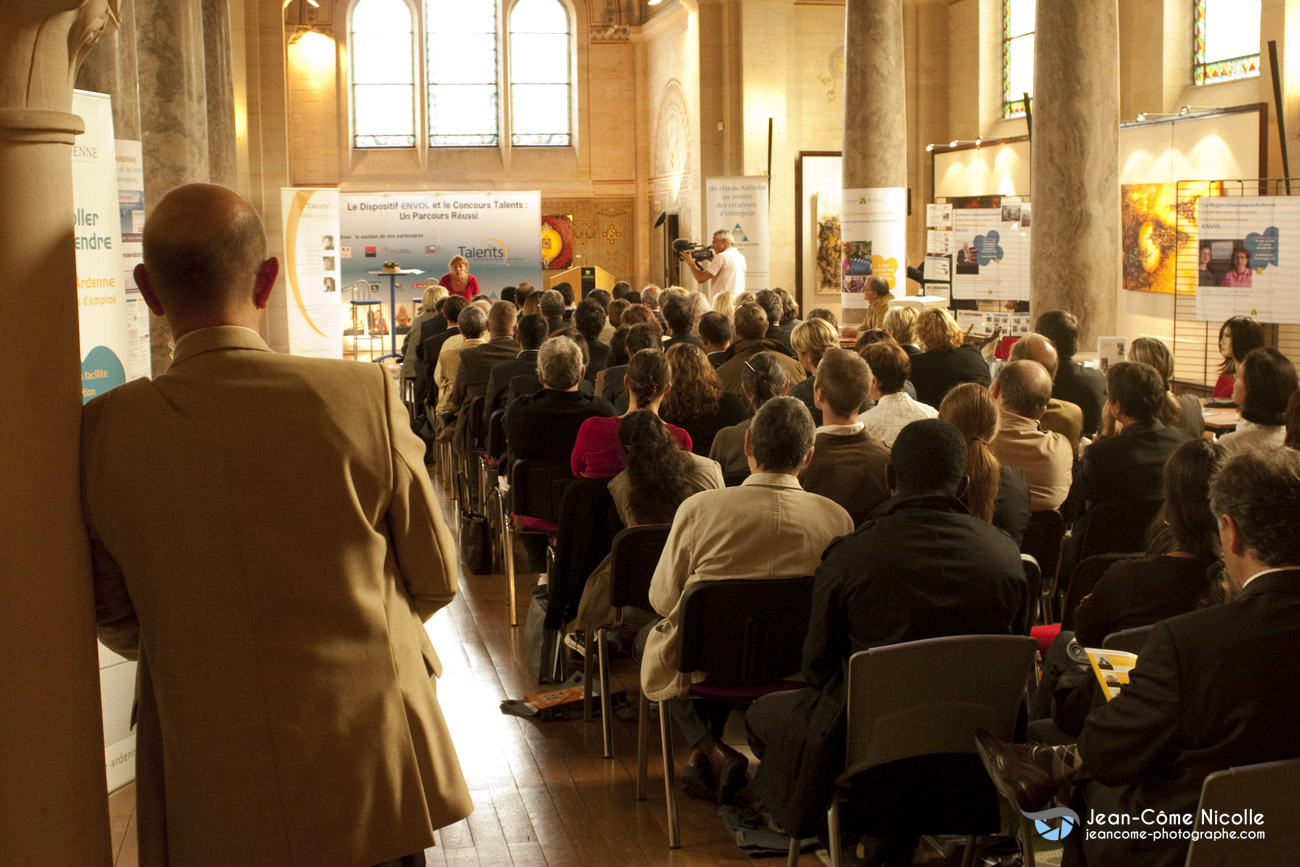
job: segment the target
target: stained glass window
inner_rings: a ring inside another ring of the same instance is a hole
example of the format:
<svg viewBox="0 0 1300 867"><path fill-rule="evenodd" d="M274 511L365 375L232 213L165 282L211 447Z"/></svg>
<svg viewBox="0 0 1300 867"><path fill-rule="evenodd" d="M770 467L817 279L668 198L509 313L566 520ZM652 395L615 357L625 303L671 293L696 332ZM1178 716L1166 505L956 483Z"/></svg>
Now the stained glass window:
<svg viewBox="0 0 1300 867"><path fill-rule="evenodd" d="M570 45L569 15L559 0L519 0L511 12L509 22L510 60L511 144L526 146L568 146L571 141Z"/></svg>
<svg viewBox="0 0 1300 867"><path fill-rule="evenodd" d="M1260 24L1261 0L1194 0L1194 54L1193 77L1195 85L1216 83L1260 75Z"/></svg>
<svg viewBox="0 0 1300 867"><path fill-rule="evenodd" d="M434 147L494 146L498 143L497 5L495 0L425 0L427 51L429 142Z"/></svg>
<svg viewBox="0 0 1300 867"><path fill-rule="evenodd" d="M361 148L392 147L412 147L415 143L415 77L412 11L404 0L359 0L352 13L349 52L351 62L354 144Z"/></svg>
<svg viewBox="0 0 1300 867"><path fill-rule="evenodd" d="M1004 118L1022 117L1026 112L1024 94L1028 93L1032 98L1033 84L1035 15L1036 0L1003 0L1003 44L1002 67Z"/></svg>

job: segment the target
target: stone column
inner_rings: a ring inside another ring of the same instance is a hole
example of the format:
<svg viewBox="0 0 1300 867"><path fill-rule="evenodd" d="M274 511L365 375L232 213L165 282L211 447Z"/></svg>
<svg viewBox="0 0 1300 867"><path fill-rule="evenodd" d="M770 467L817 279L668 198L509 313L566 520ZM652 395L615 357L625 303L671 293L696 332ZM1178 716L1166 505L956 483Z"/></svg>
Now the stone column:
<svg viewBox="0 0 1300 867"><path fill-rule="evenodd" d="M81 404L79 342L71 180L71 144L83 125L70 111L74 74L98 35L116 26L116 2L82 3L78 0L0 0L0 185L9 200L0 211L0 259L6 264L0 283L0 318L7 330L0 347L0 401L9 423L0 426L0 472L7 504L0 530L0 598L4 599L5 625L0 631L0 693L6 706L0 720L0 860L7 864L111 865L90 563L80 507L78 451Z"/></svg>
<svg viewBox="0 0 1300 867"><path fill-rule="evenodd" d="M237 183L237 141L235 129L234 88L232 71L231 28L228 0L202 0L202 7L209 173L211 182L235 188Z"/></svg>
<svg viewBox="0 0 1300 867"><path fill-rule="evenodd" d="M75 86L80 89L109 94L111 96L115 139L140 140L140 125L135 28L134 0L121 0L119 29L104 36L78 72Z"/></svg>
<svg viewBox="0 0 1300 867"><path fill-rule="evenodd" d="M1078 316L1081 326L1080 346L1086 350L1098 335L1114 334L1122 263L1118 131L1119 113L1117 0L1075 0L1037 5L1031 170L1034 225L1031 252L1031 310L1034 315L1056 309L1068 310Z"/></svg>
<svg viewBox="0 0 1300 867"><path fill-rule="evenodd" d="M150 211L168 191L183 184L210 181L207 116L205 50L202 0L136 0L136 33L145 187L146 211ZM169 367L172 337L164 319L151 315L152 370L156 377Z"/></svg>

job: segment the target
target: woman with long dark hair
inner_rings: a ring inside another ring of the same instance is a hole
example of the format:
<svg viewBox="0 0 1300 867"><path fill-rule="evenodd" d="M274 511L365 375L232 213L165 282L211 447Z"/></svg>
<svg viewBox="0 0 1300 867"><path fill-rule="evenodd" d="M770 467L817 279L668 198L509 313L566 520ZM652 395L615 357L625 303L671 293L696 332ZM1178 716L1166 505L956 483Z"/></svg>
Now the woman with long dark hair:
<svg viewBox="0 0 1300 867"><path fill-rule="evenodd" d="M571 468L575 477L606 478L615 476L624 469L624 450L620 443L621 417L591 417L582 423L578 431L571 457ZM624 417L639 410L646 410L657 415L665 395L670 391L672 383L671 368L663 352L646 348L636 353L628 364L623 382L629 396L629 409ZM692 442L688 432L674 425L667 425L668 430L682 449L690 450Z"/></svg>
<svg viewBox="0 0 1300 867"><path fill-rule="evenodd" d="M1241 360L1232 397L1239 407L1242 420L1234 431L1218 439L1229 455L1247 448L1283 447L1286 439L1285 414L1291 396L1297 389L1296 370L1288 358L1276 349L1261 347L1253 350Z"/></svg>
<svg viewBox="0 0 1300 867"><path fill-rule="evenodd" d="M1029 521L1030 507L1030 491L1027 479L1022 471L1000 462L989 447L1000 431L1000 415L997 403L986 388L974 383L964 383L948 391L939 408L939 418L957 427L968 440L967 473L969 479L966 496L967 507L971 514L1002 529L1019 542Z"/></svg>
<svg viewBox="0 0 1300 867"><path fill-rule="evenodd" d="M674 387L665 399L661 409L663 419L678 425L690 433L695 453L702 456L709 454L716 433L722 428L739 423L748 417L748 410L739 396L722 390L720 379L701 348L690 343L680 343L669 348L667 356L672 367Z"/></svg>
<svg viewBox="0 0 1300 867"><path fill-rule="evenodd" d="M1223 358L1219 375L1212 394L1213 398L1231 398L1234 386L1237 367L1249 352L1264 345L1264 334L1262 325L1253 318L1239 315L1230 318L1224 322L1219 331L1219 350Z"/></svg>
<svg viewBox="0 0 1300 867"><path fill-rule="evenodd" d="M772 398L786 394L790 390L784 369L771 352L763 351L754 354L747 360L741 373L741 385L752 414L756 414L759 408ZM748 472L749 466L744 450L745 435L752 421L752 417L717 431L708 456L721 465L723 473L735 473Z"/></svg>

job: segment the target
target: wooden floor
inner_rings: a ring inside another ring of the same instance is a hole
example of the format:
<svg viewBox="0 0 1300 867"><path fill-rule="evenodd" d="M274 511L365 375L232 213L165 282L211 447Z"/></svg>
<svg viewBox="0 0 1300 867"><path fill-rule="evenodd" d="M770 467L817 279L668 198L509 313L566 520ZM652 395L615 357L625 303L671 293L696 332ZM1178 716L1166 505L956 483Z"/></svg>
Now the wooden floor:
<svg viewBox="0 0 1300 867"><path fill-rule="evenodd" d="M509 627L504 575L476 576L462 571L459 597L426 625L446 669L437 689L476 808L468 819L438 832L438 846L426 851L429 865L678 865L748 864L751 860L727 836L714 804L679 794L682 848L674 851L667 846L665 802L657 727L651 731L648 800L635 801L636 720L614 720L614 759L603 759L600 721L559 721L538 723L503 714L499 702L538 691L538 684L525 672L522 628ZM120 867L136 867L133 785L109 795L115 862ZM618 658L611 666L614 689L626 688L633 703L639 685L630 659ZM535 575L519 576L519 598L522 606ZM675 752L679 769L689 753L678 737ZM815 855L805 854L800 865L822 864ZM450 526L451 507L439 488ZM516 562L528 562L520 547Z"/></svg>

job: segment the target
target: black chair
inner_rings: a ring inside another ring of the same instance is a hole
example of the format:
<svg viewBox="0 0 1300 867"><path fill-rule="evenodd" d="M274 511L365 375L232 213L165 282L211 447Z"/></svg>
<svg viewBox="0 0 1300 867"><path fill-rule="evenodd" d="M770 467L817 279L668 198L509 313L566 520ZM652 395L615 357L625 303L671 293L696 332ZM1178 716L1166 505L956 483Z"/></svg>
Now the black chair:
<svg viewBox="0 0 1300 867"><path fill-rule="evenodd" d="M1078 549L1078 560L1101 554L1144 550L1146 546L1146 533L1163 504L1163 500L1104 501L1090 508L1085 517Z"/></svg>
<svg viewBox="0 0 1300 867"><path fill-rule="evenodd" d="M493 502L498 536L497 550L502 570L505 570L506 518L506 508L504 494L497 482L501 469L501 463L506 453L506 437L503 424L504 410L495 410L487 421L486 428L484 453L479 458L479 474L486 484L484 491L484 503L490 498Z"/></svg>
<svg viewBox="0 0 1300 867"><path fill-rule="evenodd" d="M1022 553L1033 556L1039 565L1042 578L1041 595L1034 600L1037 604L1039 623L1052 622L1051 606L1058 588L1058 577L1057 570L1065 527L1064 519L1060 511L1054 509L1032 512L1021 541L1020 549Z"/></svg>
<svg viewBox="0 0 1300 867"><path fill-rule="evenodd" d="M509 471L509 509L504 522L504 549L511 627L518 623L515 581L514 548L514 537L518 535L535 535L545 537L550 544L558 527L556 520L558 510L553 500L553 485L555 480L572 479L569 463L537 461L524 459L514 462ZM548 558L554 553L548 548Z"/></svg>
<svg viewBox="0 0 1300 867"><path fill-rule="evenodd" d="M680 672L706 671L707 679L691 686L689 696L738 703L752 700L772 692L802 687L802 682L784 679L800 671L803 644L808 630L813 576L779 579L699 580L687 587L681 599L675 665ZM670 848L680 847L670 720L661 708L660 727L668 815ZM642 692L637 752L644 754L649 701ZM638 792L643 792L645 775L644 766L638 768Z"/></svg>
<svg viewBox="0 0 1300 867"><path fill-rule="evenodd" d="M741 485L750 475L749 470L743 470L723 473L724 485L727 487L735 487Z"/></svg>
<svg viewBox="0 0 1300 867"><path fill-rule="evenodd" d="M1037 560L1030 554L1022 553L1021 558L1027 586L1026 607L1023 628L1023 633L1028 636L1034 623L1035 602L1040 598L1043 583L1043 574Z"/></svg>
<svg viewBox="0 0 1300 867"><path fill-rule="evenodd" d="M1143 557L1141 552L1131 553L1111 553L1092 556L1080 562L1074 569L1065 588L1065 595L1061 623L1062 630L1073 630L1075 610L1084 597L1090 594L1103 574L1114 564L1122 560Z"/></svg>
<svg viewBox="0 0 1300 867"><path fill-rule="evenodd" d="M612 703L610 697L609 663L606 636L610 628L622 625L624 607L633 607L648 611L653 610L648 598L650 583L667 540L671 524L651 524L624 529L615 536L610 551L610 603L617 611L617 617L613 624L603 624L595 630L594 644L597 649L602 720L603 754L605 758L613 758L612 741ZM644 798L646 754L643 750L638 757L641 774L638 779L637 799ZM584 662L584 684L591 683L591 650L589 646ZM590 717L590 689L584 692L584 720Z"/></svg>
<svg viewBox="0 0 1300 867"><path fill-rule="evenodd" d="M1112 650L1140 655L1145 644L1154 629L1154 624L1136 627L1108 634L1103 641L1103 649Z"/></svg>

